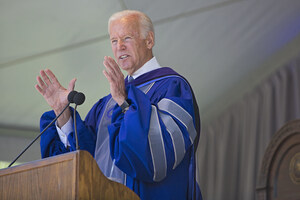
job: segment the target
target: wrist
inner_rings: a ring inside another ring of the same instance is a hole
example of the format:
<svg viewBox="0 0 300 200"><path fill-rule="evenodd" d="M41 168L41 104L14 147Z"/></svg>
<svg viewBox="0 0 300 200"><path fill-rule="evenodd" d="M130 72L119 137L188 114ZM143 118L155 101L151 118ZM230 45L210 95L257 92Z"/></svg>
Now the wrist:
<svg viewBox="0 0 300 200"><path fill-rule="evenodd" d="M130 105L129 104L126 98L124 101L120 106L120 108L121 108L123 113L127 113L126 112L129 108Z"/></svg>
<svg viewBox="0 0 300 200"><path fill-rule="evenodd" d="M69 119L71 115L70 109L68 107L61 115L57 120L57 124L59 128L60 127L61 128ZM56 111L54 111L57 117L61 112L62 110L58 112Z"/></svg>

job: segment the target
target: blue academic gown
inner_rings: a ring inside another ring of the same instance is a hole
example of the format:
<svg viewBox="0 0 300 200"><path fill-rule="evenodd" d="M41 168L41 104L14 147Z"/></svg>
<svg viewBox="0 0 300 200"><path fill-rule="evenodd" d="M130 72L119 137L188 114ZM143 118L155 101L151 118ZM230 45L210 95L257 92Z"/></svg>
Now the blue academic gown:
<svg viewBox="0 0 300 200"><path fill-rule="evenodd" d="M202 199L200 189L195 179L196 171L195 151L197 146L200 132L200 121L198 107L192 89L186 80L170 68L164 67L145 73L129 84L125 78L125 84L128 96L129 110L124 114L119 106L112 101L111 94L98 101L89 112L84 121L80 117L76 112L77 123L78 141L81 150L86 150L94 156L101 170L115 167L121 172L111 177L104 172L107 177L122 183L131 189L143 199ZM42 158L76 150L74 132L70 133L68 137L70 147L66 148L59 138L54 124L42 135L40 140ZM53 110L42 114L40 125L42 131L55 117ZM105 162L98 161L107 155L113 164L104 166ZM107 148L100 151L98 146L105 146L103 141L107 141ZM103 119L108 119L109 124L103 125ZM105 136L106 132L108 140L100 138ZM109 103L113 105L111 108L107 107Z"/></svg>

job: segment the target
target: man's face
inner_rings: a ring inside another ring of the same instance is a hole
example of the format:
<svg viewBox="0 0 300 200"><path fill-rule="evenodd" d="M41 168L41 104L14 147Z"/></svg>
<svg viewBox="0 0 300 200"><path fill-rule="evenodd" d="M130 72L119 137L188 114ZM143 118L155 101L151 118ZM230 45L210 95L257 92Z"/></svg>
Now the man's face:
<svg viewBox="0 0 300 200"><path fill-rule="evenodd" d="M132 16L128 17L125 17L111 22L109 29L112 49L115 58L118 65L130 75L134 73L138 69L143 66L146 62L152 58L152 50L153 45L149 45L149 42L147 42L147 39L142 39L140 33L140 29L139 24L136 16Z"/></svg>

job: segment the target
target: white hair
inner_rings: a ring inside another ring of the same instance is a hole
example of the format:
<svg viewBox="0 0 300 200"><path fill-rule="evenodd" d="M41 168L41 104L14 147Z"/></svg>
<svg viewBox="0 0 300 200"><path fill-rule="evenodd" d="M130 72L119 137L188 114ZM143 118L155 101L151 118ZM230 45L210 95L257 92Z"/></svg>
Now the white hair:
<svg viewBox="0 0 300 200"><path fill-rule="evenodd" d="M154 33L154 29L153 24L150 18L145 14L139 11L135 10L124 10L114 14L109 18L108 23L108 31L109 33L109 28L112 21L120 19L124 17L131 16L133 15L138 16L140 28L140 33L143 39L146 39L147 36L150 31L153 32L153 36L155 35Z"/></svg>

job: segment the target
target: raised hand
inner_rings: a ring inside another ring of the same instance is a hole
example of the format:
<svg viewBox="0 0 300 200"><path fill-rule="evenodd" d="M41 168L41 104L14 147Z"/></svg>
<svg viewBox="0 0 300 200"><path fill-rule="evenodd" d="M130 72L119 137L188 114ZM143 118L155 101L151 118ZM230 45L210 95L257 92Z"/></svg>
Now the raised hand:
<svg viewBox="0 0 300 200"><path fill-rule="evenodd" d="M64 88L59 82L51 70L47 69L45 70L41 70L40 72L40 76L37 76L37 80L38 84L34 85L37 90L44 98L49 105L54 111L56 115L58 115L68 103L67 97L69 93L69 92L73 90L75 86L76 78L72 79L69 84L68 89ZM66 110L63 114L59 119L58 124L60 127L64 125L68 120L70 116L70 111L71 110L67 109Z"/></svg>
<svg viewBox="0 0 300 200"><path fill-rule="evenodd" d="M124 77L123 73L121 72L120 68L113 58L106 56L105 55L103 63L106 68L106 70L103 70L103 73L109 82L110 84L110 91L113 99L120 105L126 100L127 96L125 88Z"/></svg>

